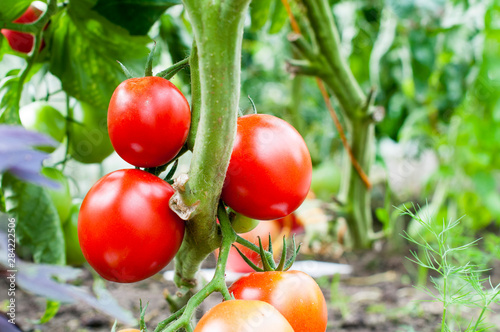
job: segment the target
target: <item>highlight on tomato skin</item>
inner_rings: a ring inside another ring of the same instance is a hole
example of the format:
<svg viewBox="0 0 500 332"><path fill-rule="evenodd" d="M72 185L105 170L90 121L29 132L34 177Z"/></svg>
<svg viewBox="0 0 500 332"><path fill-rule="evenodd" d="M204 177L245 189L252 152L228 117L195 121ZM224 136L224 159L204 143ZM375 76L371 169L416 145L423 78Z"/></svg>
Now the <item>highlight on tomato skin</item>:
<svg viewBox="0 0 500 332"><path fill-rule="evenodd" d="M274 116L265 114L252 114L239 117L237 123L237 132L221 196L222 200L235 211L248 217L260 220L269 220L283 218L297 209L305 199L310 189L312 174L312 166L310 154L304 140L294 127L283 120Z"/></svg>
<svg viewBox="0 0 500 332"><path fill-rule="evenodd" d="M116 88L111 98L108 109L107 122L109 135L112 145L120 157L132 165L139 167L157 167L165 164L174 158L181 149L187 138L191 122L191 113L189 104L182 92L173 84L164 78L153 76L131 78L124 81Z"/></svg>
<svg viewBox="0 0 500 332"><path fill-rule="evenodd" d="M229 288L229 292L233 294L236 299L247 300L257 300L267 302L277 309L289 322L295 331L324 332L326 329L328 319L326 302L323 294L320 288L313 278L303 272L299 271L290 270L283 271L253 272L242 277L233 283Z"/></svg>
<svg viewBox="0 0 500 332"><path fill-rule="evenodd" d="M169 200L175 190L165 181L145 171L134 169L125 169L113 172L103 177L90 189L82 203L78 219L78 238L84 256L88 263L104 278L111 281L126 283L136 282L148 278L161 270L173 259L181 245L184 235L185 222L169 209Z"/></svg>
<svg viewBox="0 0 500 332"><path fill-rule="evenodd" d="M292 327L282 314L269 304L262 301L230 300L220 303L206 312L197 325L194 332L294 332Z"/></svg>
<svg viewBox="0 0 500 332"><path fill-rule="evenodd" d="M6 29L1 29L1 33L5 36L11 48L16 51L24 53L30 53L33 48L34 42L34 37L32 34ZM28 8L20 17L13 21L13 23L30 23L35 22L42 14L44 12L32 4Z"/></svg>

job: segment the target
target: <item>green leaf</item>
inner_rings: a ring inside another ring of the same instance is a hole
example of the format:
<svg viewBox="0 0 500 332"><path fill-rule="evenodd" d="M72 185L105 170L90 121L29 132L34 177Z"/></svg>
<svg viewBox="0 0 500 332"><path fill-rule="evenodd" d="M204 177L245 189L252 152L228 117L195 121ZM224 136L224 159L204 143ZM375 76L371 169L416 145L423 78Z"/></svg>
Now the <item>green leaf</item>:
<svg viewBox="0 0 500 332"><path fill-rule="evenodd" d="M129 0L125 1L121 0L98 0L94 8L93 9L110 21L128 30L131 35L146 35L151 27L161 16L168 8L181 3L179 0L150 0L146 1L142 0Z"/></svg>
<svg viewBox="0 0 500 332"><path fill-rule="evenodd" d="M271 25L269 29L269 34L274 34L280 32L283 27L286 23L288 19L288 14L284 6L281 1L282 0L274 0L272 8L271 19Z"/></svg>
<svg viewBox="0 0 500 332"><path fill-rule="evenodd" d="M18 76L6 76L0 83L0 123L15 124L20 124L19 111L19 100L18 96L19 90L19 81L20 81Z"/></svg>
<svg viewBox="0 0 500 332"><path fill-rule="evenodd" d="M261 29L269 19L271 10L271 2L268 0L253 0L250 5L251 25L251 30L256 31Z"/></svg>
<svg viewBox="0 0 500 332"><path fill-rule="evenodd" d="M4 191L6 207L7 212L16 219L16 238L19 246L28 248L31 252L36 263L65 264L65 247L63 231L56 209L47 192L44 188L28 183L19 180L6 172L2 179L2 188Z"/></svg>
<svg viewBox="0 0 500 332"><path fill-rule="evenodd" d="M48 322L56 315L58 311L60 306L60 302L56 301L48 300L46 302L46 308L44 313L40 320L37 321L33 324L44 324Z"/></svg>
<svg viewBox="0 0 500 332"><path fill-rule="evenodd" d="M132 37L126 30L111 23L95 12L89 9L89 2L85 0L71 2L69 9L62 11L52 18L52 22L47 33L47 43L51 53L49 70L60 79L64 90L70 95L99 109L107 109L113 91L125 78L117 61L118 60L125 64L128 68L144 67L145 60L149 51L146 44L151 40L147 37Z"/></svg>
<svg viewBox="0 0 500 332"><path fill-rule="evenodd" d="M2 0L2 3L0 7L0 21L11 22L21 16L26 10L29 6L33 0Z"/></svg>

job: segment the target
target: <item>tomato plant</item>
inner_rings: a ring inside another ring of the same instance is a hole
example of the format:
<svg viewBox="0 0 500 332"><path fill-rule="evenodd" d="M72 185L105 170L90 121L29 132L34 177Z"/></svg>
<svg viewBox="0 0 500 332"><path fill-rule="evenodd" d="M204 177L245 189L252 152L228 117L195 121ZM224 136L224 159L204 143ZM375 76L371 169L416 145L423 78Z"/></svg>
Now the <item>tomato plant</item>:
<svg viewBox="0 0 500 332"><path fill-rule="evenodd" d="M65 175L59 170L55 168L44 167L41 172L45 176L55 181L59 184L59 188L55 189L48 188L46 189L50 196L51 200L55 206L59 216L62 226L66 223L70 214L71 204L71 196L70 192L69 183Z"/></svg>
<svg viewBox="0 0 500 332"><path fill-rule="evenodd" d="M264 249L268 250L268 237L275 238L281 233L281 227L277 221L272 220L270 221L262 221L251 231L241 235L243 238L257 245L259 244L258 237L262 238ZM236 249L232 247L229 254L226 269L235 272L246 273L254 271L244 260L240 255ZM262 266L262 263L259 254L237 243L236 242L235 246L248 258L258 266Z"/></svg>
<svg viewBox="0 0 500 332"><path fill-rule="evenodd" d="M163 165L175 157L185 143L188 135L191 119L189 104L183 94L170 82L164 78L152 76L133 78L123 81L115 90L110 101L108 111L108 128L111 141L117 153L126 161L134 166L145 167L154 167Z"/></svg>
<svg viewBox="0 0 500 332"><path fill-rule="evenodd" d="M107 129L106 115L106 111L97 109L88 104L82 102L76 105L74 111L73 109L75 122L71 124L70 143L69 153L71 157L80 162L85 163L100 163L114 151L113 147L110 141Z"/></svg>
<svg viewBox="0 0 500 332"><path fill-rule="evenodd" d="M236 299L249 300L257 300L267 302L277 309L289 322L295 331L322 332L326 331L327 321L327 309L325 300L320 288L314 280L308 275L301 271L277 271L257 272L251 273L240 278L229 287L229 291L233 294Z"/></svg>
<svg viewBox="0 0 500 332"><path fill-rule="evenodd" d="M312 173L312 165L308 149L302 137L290 124L274 116L262 114L252 114L238 118L237 133L221 197L225 203L237 212L249 217L261 220L266 220L282 218L297 209L304 200L310 188Z"/></svg>
<svg viewBox="0 0 500 332"><path fill-rule="evenodd" d="M170 185L156 176L141 170L131 169L126 169L113 172L103 177L90 189L82 203L78 220L78 235L83 254L91 266L105 279L118 282L135 282L149 277L158 272L170 262L177 252L181 244L184 234L184 223L174 212L169 209L168 202L174 191Z"/></svg>
<svg viewBox="0 0 500 332"><path fill-rule="evenodd" d="M294 330L283 316L277 310L267 303L260 301L231 300L220 303L208 311L201 319L193 332L286 332L293 332Z"/></svg>
<svg viewBox="0 0 500 332"><path fill-rule="evenodd" d="M1 33L4 35L12 49L24 53L28 53L32 50L34 42L34 38L32 34L26 33L5 29L1 29ZM36 21L40 17L43 12L38 8L31 4L26 11L18 18L12 22L17 23L31 23Z"/></svg>
<svg viewBox="0 0 500 332"><path fill-rule="evenodd" d="M78 266L82 265L86 261L81 249L78 238L78 217L80 206L82 204L73 204L71 207L69 220L66 223L63 228L65 241L66 263L73 266Z"/></svg>
<svg viewBox="0 0 500 332"><path fill-rule="evenodd" d="M38 101L22 107L20 110L20 119L23 126L27 129L45 134L51 137L55 140L60 143L62 142L66 134L65 130L66 126L66 120L60 112L48 103L43 101ZM51 153L57 148L55 147L41 147L40 150Z"/></svg>

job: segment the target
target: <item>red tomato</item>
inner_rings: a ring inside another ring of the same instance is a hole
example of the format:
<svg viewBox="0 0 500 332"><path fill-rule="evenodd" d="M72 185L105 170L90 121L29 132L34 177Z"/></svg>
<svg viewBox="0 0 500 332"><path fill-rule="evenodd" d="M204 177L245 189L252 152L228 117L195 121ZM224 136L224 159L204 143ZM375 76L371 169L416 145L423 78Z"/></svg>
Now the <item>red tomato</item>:
<svg viewBox="0 0 500 332"><path fill-rule="evenodd" d="M251 231L240 235L245 239L257 245L259 244L258 238L260 235L264 249L268 250L268 238L270 233L273 240L275 240L280 234L281 228L278 222L274 220L271 221L261 221L258 226ZM242 258L235 248L231 247L227 262L226 269L230 271L242 273L246 273L254 271ZM233 244L238 247L251 261L260 267L262 267L261 259L259 255L251 250L237 243ZM279 239L279 240L281 244L281 239Z"/></svg>
<svg viewBox="0 0 500 332"><path fill-rule="evenodd" d="M88 192L81 206L78 221L78 238L83 253L87 261L106 280L126 283L139 281L147 278L158 272L168 264L178 251L184 235L184 223L169 207L169 200L175 191L168 183L153 175L144 171L132 169L114 171L100 179Z"/></svg>
<svg viewBox="0 0 500 332"><path fill-rule="evenodd" d="M32 34L26 33L5 29L1 29L1 33L4 35L12 49L24 53L28 53L32 50L34 42L34 37ZM31 23L36 21L40 16L44 12L31 4L26 11L22 15L13 22L15 23Z"/></svg>
<svg viewBox="0 0 500 332"><path fill-rule="evenodd" d="M270 305L261 301L253 301L232 300L221 303L212 308L202 317L195 328L194 332L295 332L285 318L274 308Z"/></svg>
<svg viewBox="0 0 500 332"><path fill-rule="evenodd" d="M165 164L177 155L187 138L191 120L190 107L184 95L170 82L163 78L152 76L127 79L117 87L111 98L108 110L108 131L113 146L118 154L127 162L137 167L155 167Z"/></svg>
<svg viewBox="0 0 500 332"><path fill-rule="evenodd" d="M274 116L261 114L253 114L240 117L237 123L237 133L222 193L222 199L235 211L251 218L262 220L268 220L281 218L291 213L300 206L309 191L312 175L312 166L309 152L303 139L300 135L290 124Z"/></svg>
<svg viewBox="0 0 500 332"><path fill-rule="evenodd" d="M236 299L251 300L257 300L267 302L277 309L289 322L295 331L320 332L325 332L327 324L327 308L325 300L321 290L313 278L303 272L297 271L277 271L273 272L254 272L240 278L229 287L229 292L233 294Z"/></svg>

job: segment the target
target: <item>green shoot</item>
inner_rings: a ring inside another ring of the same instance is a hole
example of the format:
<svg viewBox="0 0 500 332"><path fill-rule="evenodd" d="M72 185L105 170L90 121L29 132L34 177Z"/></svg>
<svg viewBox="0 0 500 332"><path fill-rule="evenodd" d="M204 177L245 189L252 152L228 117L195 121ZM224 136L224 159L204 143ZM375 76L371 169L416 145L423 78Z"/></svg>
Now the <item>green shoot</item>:
<svg viewBox="0 0 500 332"><path fill-rule="evenodd" d="M486 323L485 314L491 304L496 302L500 291L500 285L493 286L489 278L484 278L483 274L489 270L470 263L459 264L456 258L458 254L466 258L470 251L480 240L480 238L460 246L452 246L450 241L453 229L459 225L461 219L454 221L444 221L441 225L434 223L430 220L424 220L424 216L415 213L405 207L401 210L402 214L409 216L419 223L425 233L412 236L406 232L401 236L418 247L417 251L411 251L412 257L407 258L420 267L431 271L436 277L430 277L430 281L435 291L430 289L425 285L417 287L423 291L436 301L441 302L443 307L440 332L452 331L450 324L450 310L463 307L478 308L479 316L469 322L466 332L479 331L484 331L490 328ZM489 289L484 286L488 281Z"/></svg>

